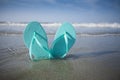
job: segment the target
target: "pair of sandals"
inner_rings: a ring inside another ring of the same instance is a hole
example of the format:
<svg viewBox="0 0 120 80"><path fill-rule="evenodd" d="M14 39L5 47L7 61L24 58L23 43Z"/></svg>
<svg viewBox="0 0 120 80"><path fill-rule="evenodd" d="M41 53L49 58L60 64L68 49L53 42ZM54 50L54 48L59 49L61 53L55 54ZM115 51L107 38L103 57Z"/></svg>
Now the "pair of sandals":
<svg viewBox="0 0 120 80"><path fill-rule="evenodd" d="M50 50L48 46L48 41L47 36L45 31L39 22L30 22L27 26L24 32L24 42L26 46L29 50L29 55L31 60L36 60L47 59L60 58L64 58L67 54L68 52L75 42L76 38L76 34L74 29L73 26L69 23L63 23L59 29L57 31L55 35L55 37L53 42L50 48Z"/></svg>

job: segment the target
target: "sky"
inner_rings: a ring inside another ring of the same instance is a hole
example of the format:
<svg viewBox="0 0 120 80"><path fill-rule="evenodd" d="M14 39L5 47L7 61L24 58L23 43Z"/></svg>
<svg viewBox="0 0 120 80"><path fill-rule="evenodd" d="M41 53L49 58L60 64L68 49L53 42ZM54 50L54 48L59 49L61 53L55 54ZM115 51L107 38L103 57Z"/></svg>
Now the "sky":
<svg viewBox="0 0 120 80"><path fill-rule="evenodd" d="M0 21L7 21L22 22L26 21L27 22L32 21L49 22L65 22L65 21L69 22L73 22L90 23L107 23L120 22L120 0L0 0Z"/></svg>

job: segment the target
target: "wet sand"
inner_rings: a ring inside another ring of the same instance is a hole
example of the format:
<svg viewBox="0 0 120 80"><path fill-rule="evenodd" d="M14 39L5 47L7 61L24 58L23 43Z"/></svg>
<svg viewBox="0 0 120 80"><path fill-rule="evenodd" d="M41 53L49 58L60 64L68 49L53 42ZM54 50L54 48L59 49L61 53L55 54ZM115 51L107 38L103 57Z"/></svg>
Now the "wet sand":
<svg viewBox="0 0 120 80"><path fill-rule="evenodd" d="M120 80L120 37L119 35L113 36L85 36L77 35L77 40L75 44L66 57L66 58L59 60L61 59L53 60L43 60L35 62L31 61L29 58L28 54L28 50L24 45L22 38L22 35L1 35L0 38L0 80ZM49 45L51 44L53 39L53 35L48 35L49 39Z"/></svg>

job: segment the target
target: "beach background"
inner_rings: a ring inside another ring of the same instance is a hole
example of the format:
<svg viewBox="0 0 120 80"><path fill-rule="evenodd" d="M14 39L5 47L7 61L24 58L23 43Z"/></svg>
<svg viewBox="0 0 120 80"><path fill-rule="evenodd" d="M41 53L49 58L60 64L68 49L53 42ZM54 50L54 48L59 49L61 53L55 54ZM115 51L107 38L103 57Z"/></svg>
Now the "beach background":
<svg viewBox="0 0 120 80"><path fill-rule="evenodd" d="M46 60L42 60L35 62L34 62L29 59L28 50L25 46L23 40L23 32L27 24L27 22L21 23L6 22L2 22L1 24L0 22L0 79L3 80L119 80L120 78L120 24L116 23L112 24L92 24L94 23L89 24L73 23L75 29L77 34L77 39L75 44L64 59ZM47 34L48 37L49 47L53 41L55 33L61 24L62 23L41 23Z"/></svg>
<svg viewBox="0 0 120 80"><path fill-rule="evenodd" d="M120 0L0 0L0 80L120 80ZM66 57L64 59L44 60L37 61L35 62L30 60L29 56L29 52L27 48L25 46L23 40L23 33L25 29L27 24L32 21L38 21L42 25L45 30L47 34L49 44L49 48L50 47L53 41L55 34L57 30L63 22L67 22L71 23L74 27L76 31L77 37L76 41L74 45L68 53Z"/></svg>

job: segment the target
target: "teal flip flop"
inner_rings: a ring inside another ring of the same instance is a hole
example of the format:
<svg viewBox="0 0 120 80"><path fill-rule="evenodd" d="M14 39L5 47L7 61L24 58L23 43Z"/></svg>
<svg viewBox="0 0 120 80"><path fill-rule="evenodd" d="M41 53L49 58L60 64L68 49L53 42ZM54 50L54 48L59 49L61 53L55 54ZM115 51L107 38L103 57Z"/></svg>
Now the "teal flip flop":
<svg viewBox="0 0 120 80"><path fill-rule="evenodd" d="M27 26L24 32L24 42L26 46L29 50L30 59L33 60L46 59L50 59L52 57L49 51L48 45L48 41L47 36L44 30L40 24L39 22L30 22Z"/></svg>
<svg viewBox="0 0 120 80"><path fill-rule="evenodd" d="M64 58L68 52L75 42L76 38L76 35L75 30L71 24L69 23L63 23L56 33L53 43L51 47L51 51L50 49L51 53L51 55L55 58Z"/></svg>
<svg viewBox="0 0 120 80"><path fill-rule="evenodd" d="M48 45L48 41L47 36L44 30L40 24L39 22L32 22L28 24L24 32L24 42L26 46L29 50L29 55L31 60L49 59L54 58L64 58L68 52L75 42L76 38L76 34L74 29L72 25L68 23L63 23L61 27L58 30L56 34L50 50L49 51Z"/></svg>

